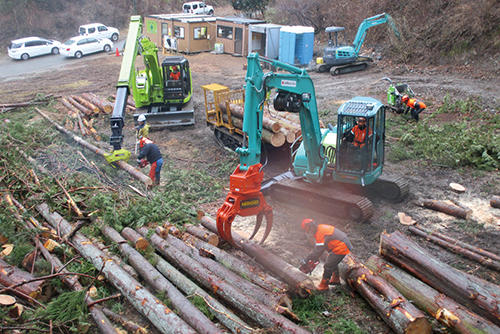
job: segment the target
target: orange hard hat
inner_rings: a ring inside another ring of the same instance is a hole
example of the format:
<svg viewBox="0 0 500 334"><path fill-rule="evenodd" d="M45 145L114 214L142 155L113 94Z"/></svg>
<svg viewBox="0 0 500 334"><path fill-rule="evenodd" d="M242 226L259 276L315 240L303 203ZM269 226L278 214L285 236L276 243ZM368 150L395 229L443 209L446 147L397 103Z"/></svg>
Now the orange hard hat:
<svg viewBox="0 0 500 334"><path fill-rule="evenodd" d="M142 148L147 144L153 143L153 141L152 141L146 137L141 137L140 141L139 142L140 148Z"/></svg>
<svg viewBox="0 0 500 334"><path fill-rule="evenodd" d="M407 102L409 100L409 96L407 95L403 95L402 100L402 102Z"/></svg>
<svg viewBox="0 0 500 334"><path fill-rule="evenodd" d="M307 232L308 232L308 231L310 224L310 223L314 222L314 220L308 218L304 219L301 223L301 228Z"/></svg>
<svg viewBox="0 0 500 334"><path fill-rule="evenodd" d="M179 70L177 66L173 66L173 70L174 72L178 72Z"/></svg>

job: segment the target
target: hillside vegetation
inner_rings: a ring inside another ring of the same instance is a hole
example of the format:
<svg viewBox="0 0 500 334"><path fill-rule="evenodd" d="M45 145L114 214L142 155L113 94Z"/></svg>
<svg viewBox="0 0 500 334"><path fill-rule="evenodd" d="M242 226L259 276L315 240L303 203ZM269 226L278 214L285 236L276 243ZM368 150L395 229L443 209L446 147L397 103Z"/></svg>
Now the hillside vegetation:
<svg viewBox="0 0 500 334"><path fill-rule="evenodd" d="M396 2L387 0L353 1L334 1L314 0L305 2L300 0L273 0L262 15L271 23L313 26L318 35L317 40L324 40L323 32L326 27L335 25L346 27L349 42L353 40L359 25L365 18L385 12L391 14L402 37L398 40L390 33L393 56L402 63L452 64L458 60L463 61L490 62L492 72L500 73L500 7L497 0L456 0L416 1L404 0ZM141 15L180 12L183 0L168 0L124 1L112 0L101 2L86 0L77 1L50 0L44 1L28 0L16 1L0 0L1 53L5 54L7 45L12 39L34 35L57 39L63 41L76 34L79 25L92 22L99 22L122 29L127 29L130 15L137 13ZM370 30L366 43L375 43L383 40L383 45L387 45L387 29L378 28ZM218 15L237 12L231 8L228 0L210 0L206 2L214 6Z"/></svg>

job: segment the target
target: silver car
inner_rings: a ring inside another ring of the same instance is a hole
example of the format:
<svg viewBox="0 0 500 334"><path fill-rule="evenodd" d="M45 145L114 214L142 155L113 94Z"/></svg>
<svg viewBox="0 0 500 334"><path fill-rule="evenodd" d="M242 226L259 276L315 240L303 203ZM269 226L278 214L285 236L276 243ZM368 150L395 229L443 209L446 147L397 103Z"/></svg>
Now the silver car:
<svg viewBox="0 0 500 334"><path fill-rule="evenodd" d="M8 47L8 55L14 59L18 59L27 60L32 57L49 54L59 54L59 47L61 44L61 42L54 40L50 40L38 37L28 37L14 40L13 40Z"/></svg>

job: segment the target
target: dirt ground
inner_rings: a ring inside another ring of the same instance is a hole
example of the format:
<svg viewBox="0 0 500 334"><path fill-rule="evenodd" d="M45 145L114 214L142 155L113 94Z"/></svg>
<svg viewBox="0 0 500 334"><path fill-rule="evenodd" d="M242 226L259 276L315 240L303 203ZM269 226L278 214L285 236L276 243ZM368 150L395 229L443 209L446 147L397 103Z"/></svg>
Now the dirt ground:
<svg viewBox="0 0 500 334"><path fill-rule="evenodd" d="M380 234L385 231L390 234L396 230L406 231L406 227L399 223L398 212L404 212L427 228L439 230L448 235L494 252L500 249L500 211L490 207L489 202L492 194L499 195L499 172L488 172L458 171L448 168L430 165L424 161L413 161L399 164L386 164L384 172L408 177L411 187L409 197L402 203L388 203L372 197L376 213L368 223L360 224L321 215L306 208L292 208L269 201L274 210L274 227L264 247L294 265L312 250L300 229L300 221L307 217L322 223L330 223L346 232L354 247L353 251L362 261L377 253ZM453 67L412 68L404 65L395 65L383 59L372 64L366 71L335 77L328 74L312 73L321 119L325 122L335 120L337 108L344 102L356 96L371 96L385 102L388 83L380 79L388 77L395 82L407 82L418 95L428 106L424 119L441 105L446 95L454 99L465 99L470 96L481 98L490 111L498 110L500 103L497 97L500 90L500 81L497 75L477 65L461 63ZM246 58L203 53L188 56L193 75L196 126L179 129L168 129L152 132L151 137L160 147L165 158L174 160L177 167L190 168L190 161L194 160L210 162L230 153L218 146L210 129L206 126L202 85L213 83L222 84L232 89L242 88L244 84ZM114 93L122 58L110 54L90 58L81 65L64 67L54 71L41 72L24 77L13 78L0 82L0 99L3 103L21 101L32 98L36 93L62 95L92 92L104 98ZM473 209L473 218L467 222L443 214L425 209L418 205L423 198L439 200L455 200ZM458 257L416 237L410 236L444 262L451 264L461 261L466 271L497 283L500 279L471 262ZM264 170L267 179L288 169L287 152L278 149L269 153L270 163ZM352 316L360 327L371 333L391 333L390 329L380 320L365 322L364 317L365 308ZM233 225L240 233L249 234L253 228L253 219L238 218ZM133 119L127 115L125 147L133 152ZM204 206L204 210L213 217L222 203L222 198L217 202ZM466 192L461 194L454 193L449 186L453 181L466 187ZM318 282L322 271L320 267L314 271L313 279ZM109 143L101 142L100 147L109 151ZM108 125L107 120L100 120L98 124L104 128ZM390 113L388 117L401 117Z"/></svg>

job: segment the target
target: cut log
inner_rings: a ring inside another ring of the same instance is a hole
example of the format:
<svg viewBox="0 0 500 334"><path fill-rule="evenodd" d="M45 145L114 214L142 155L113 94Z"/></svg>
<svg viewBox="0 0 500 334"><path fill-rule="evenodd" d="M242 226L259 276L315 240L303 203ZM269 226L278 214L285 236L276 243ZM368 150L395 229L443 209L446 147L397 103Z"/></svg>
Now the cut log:
<svg viewBox="0 0 500 334"><path fill-rule="evenodd" d="M247 296L254 299L273 310L281 310L290 314L291 302L289 298L286 294L266 290L248 281L212 259L201 256L196 248L189 246L180 240L170 235L165 238L170 247L174 247L186 254L196 261L198 262L218 276L225 279L227 282L240 290L245 292ZM122 233L126 233L130 228L124 228Z"/></svg>
<svg viewBox="0 0 500 334"><path fill-rule="evenodd" d="M277 132L275 133L265 129L262 129L262 140L265 142L270 144L275 147L280 147L284 144L286 140L285 135L281 132ZM232 120L234 127L239 128L237 129L242 129L243 125L243 121L241 119L233 117ZM223 115L224 118L227 123L227 115Z"/></svg>
<svg viewBox="0 0 500 334"><path fill-rule="evenodd" d="M175 268L159 256L155 255L154 258L156 264L156 268L170 281L180 289L187 295L197 295L204 299L209 307L209 311L223 324L234 333L243 333L247 334L254 333L253 329L249 326L232 312L215 299L193 282L186 277ZM134 243L140 238L143 238L140 234L132 230L126 233L125 238Z"/></svg>
<svg viewBox="0 0 500 334"><path fill-rule="evenodd" d="M452 238L437 232L428 230L423 227L417 224L416 228L423 231L429 235L435 236L448 242L459 246L469 250L473 252L490 258L495 261L499 261L500 263L500 256L487 251L468 244Z"/></svg>
<svg viewBox="0 0 500 334"><path fill-rule="evenodd" d="M458 246L432 235L414 227L409 227L409 231L412 233L425 238L428 240L433 242L446 249L453 251L454 253L462 255L472 260L476 261L489 268L495 270L500 271L500 263L491 259L492 258L482 256L471 251Z"/></svg>
<svg viewBox="0 0 500 334"><path fill-rule="evenodd" d="M107 114L109 114L113 111L113 107L112 103L103 100L96 96L97 95L86 93L82 93L82 97L87 100L89 101L97 107L99 108L99 110Z"/></svg>
<svg viewBox="0 0 500 334"><path fill-rule="evenodd" d="M213 245L211 245L198 239L196 239L191 245L195 247L199 250L204 250L212 254L216 261L243 277L249 280L253 283L267 290L271 291L284 292L288 290L288 286L284 283L257 268L252 266L246 262L228 253Z"/></svg>
<svg viewBox="0 0 500 334"><path fill-rule="evenodd" d="M423 313L411 303L391 285L379 276L376 275L361 262L351 253L344 258L339 267L341 277L370 304L383 320L398 334L430 334L433 328Z"/></svg>
<svg viewBox="0 0 500 334"><path fill-rule="evenodd" d="M459 207L442 202L437 201L433 200L424 200L423 202L423 206L425 207L433 210L442 212L459 218L466 219L470 219L471 213L471 212Z"/></svg>
<svg viewBox="0 0 500 334"><path fill-rule="evenodd" d="M239 244L244 252L271 272L274 276L288 284L290 290L297 293L302 297L306 297L310 295L312 291L316 290L316 286L308 275L305 274L297 268L286 262L272 253L259 246L255 242L248 240L233 232L232 235L235 242ZM200 222L203 226L215 233L217 233L217 228L215 220L206 216L202 216Z"/></svg>
<svg viewBox="0 0 500 334"><path fill-rule="evenodd" d="M107 308L102 308L98 306L95 306L98 308L108 317L114 321L119 323L122 327L128 331L128 332L136 334L146 334L148 333L147 329L136 324L132 322L124 316L116 314Z"/></svg>
<svg viewBox="0 0 500 334"><path fill-rule="evenodd" d="M71 94L71 98L72 98L79 103L89 110L90 110L94 113L92 114L98 114L100 111L100 109L89 101L80 96L72 95Z"/></svg>
<svg viewBox="0 0 500 334"><path fill-rule="evenodd" d="M157 292L165 292L171 303L181 318L199 333L223 333L215 325L182 294L143 257L140 253L127 243L125 239L115 230L108 226L101 226L101 232L111 240L117 243L121 253L128 258L128 262L134 267L145 281ZM137 245L142 238L135 243ZM126 233L124 229L121 233Z"/></svg>
<svg viewBox="0 0 500 334"><path fill-rule="evenodd" d="M461 185L457 183L450 183L449 185L452 190L458 193L462 193L465 192L466 188Z"/></svg>
<svg viewBox="0 0 500 334"><path fill-rule="evenodd" d="M211 245L218 246L219 242L219 237L215 234L207 230L202 227L196 226L189 224L184 224L184 229L185 227L186 232L192 235L201 240L206 242Z"/></svg>
<svg viewBox="0 0 500 334"><path fill-rule="evenodd" d="M222 297L230 304L244 314L265 328L279 328L280 333L308 333L307 331L260 303L249 297L244 293L230 284L224 279L219 277L196 261L175 247L173 247L155 233L148 238L153 246L170 262L174 264L189 274L199 284L210 290L215 294ZM139 233L146 237L148 228L140 228Z"/></svg>
<svg viewBox="0 0 500 334"><path fill-rule="evenodd" d="M31 274L16 267L9 264L0 258L0 284L8 288L15 285L28 281L33 280L35 277ZM46 284L45 280L38 280L15 287L12 292L14 293L19 292L32 298L36 299L40 299L43 294L43 289ZM22 298L22 295L17 295Z"/></svg>
<svg viewBox="0 0 500 334"><path fill-rule="evenodd" d="M86 148L103 157L106 152L87 142L81 138L74 135L63 127L56 123L52 120L46 115L37 108L35 108L36 111L56 127L59 131L64 133L69 136L79 144ZM152 180L149 176L145 175L140 171L123 161L116 161L114 164L128 173L134 178L148 186L152 185Z"/></svg>
<svg viewBox="0 0 500 334"><path fill-rule="evenodd" d="M89 116L93 115L93 110L90 110L78 102L70 96L67 96L66 99L68 101L77 109L84 113L85 115Z"/></svg>
<svg viewBox="0 0 500 334"><path fill-rule="evenodd" d="M500 313L498 307L500 303L500 287L487 281L462 272L438 260L425 250L399 231L397 231L391 234L381 233L380 252L382 257L396 264L424 282L458 302L469 308L472 311L489 320L499 327L500 323Z"/></svg>
<svg viewBox="0 0 500 334"><path fill-rule="evenodd" d="M279 131L281 127L281 125L277 122L267 117L263 117L263 121L262 127L267 130L273 133L275 133ZM243 120L244 116L244 107L239 105L230 103L229 106L231 114L233 116L233 123L235 117L241 120ZM220 103L219 107L223 114L227 114L227 108L225 103Z"/></svg>
<svg viewBox="0 0 500 334"><path fill-rule="evenodd" d="M166 228L168 230L168 234L170 234L176 237L177 238L181 238L183 233L179 230L176 226L169 223L165 223L164 228Z"/></svg>
<svg viewBox="0 0 500 334"><path fill-rule="evenodd" d="M15 304L16 302L16 298L12 296L4 294L0 294L0 305L3 306L10 306Z"/></svg>
<svg viewBox="0 0 500 334"><path fill-rule="evenodd" d="M196 334L196 332L181 319L174 312L161 302L138 282L129 275L119 266L114 262L110 260L105 260L106 256L90 241L78 232L72 239L72 243L81 255L93 263L96 268L105 276L107 280L116 287L138 311L150 320L161 333L187 333ZM63 234L69 233L71 229L71 225L61 216L56 212L50 213L49 208L46 204L36 205L36 208L42 215L55 228L59 228Z"/></svg>
<svg viewBox="0 0 500 334"><path fill-rule="evenodd" d="M62 97L60 100L62 104L68 108L72 117L77 117L77 115L81 112L75 108L66 98Z"/></svg>
<svg viewBox="0 0 500 334"><path fill-rule="evenodd" d="M480 334L500 333L500 328L489 321L466 309L460 304L446 296L419 280L375 255L368 259L366 266L393 286L406 298L411 301L421 309L427 312L447 327L452 328L454 332L465 334Z"/></svg>
<svg viewBox="0 0 500 334"><path fill-rule="evenodd" d="M498 196L492 196L492 198L490 200L490 206L495 208L499 208L500 210L500 197Z"/></svg>

